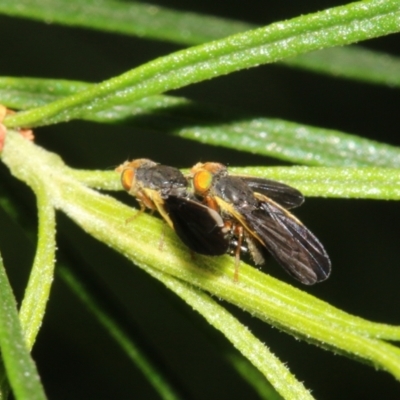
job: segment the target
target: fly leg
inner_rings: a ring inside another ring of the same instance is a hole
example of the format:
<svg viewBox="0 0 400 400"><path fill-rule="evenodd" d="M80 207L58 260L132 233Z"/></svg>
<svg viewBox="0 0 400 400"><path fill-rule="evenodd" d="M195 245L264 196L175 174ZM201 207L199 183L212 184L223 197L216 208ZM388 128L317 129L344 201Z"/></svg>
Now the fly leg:
<svg viewBox="0 0 400 400"><path fill-rule="evenodd" d="M237 226L234 228L235 236L237 236L237 244L235 252L235 263L234 278L234 282L238 282L239 278L239 270L240 258L242 247L244 234L242 226Z"/></svg>
<svg viewBox="0 0 400 400"><path fill-rule="evenodd" d="M146 207L142 202L139 202L140 208L137 212L130 217L125 220L126 225L127 224L133 221L145 211ZM152 211L154 211L153 209Z"/></svg>

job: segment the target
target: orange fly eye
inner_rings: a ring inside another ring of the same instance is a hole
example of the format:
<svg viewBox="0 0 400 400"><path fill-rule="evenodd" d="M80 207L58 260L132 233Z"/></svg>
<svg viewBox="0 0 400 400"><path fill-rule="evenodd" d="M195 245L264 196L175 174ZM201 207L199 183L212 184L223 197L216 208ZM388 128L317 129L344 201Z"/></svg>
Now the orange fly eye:
<svg viewBox="0 0 400 400"><path fill-rule="evenodd" d="M121 183L125 190L129 192L132 187L133 182L135 174L134 170L130 168L126 168L128 169L124 169L121 174Z"/></svg>
<svg viewBox="0 0 400 400"><path fill-rule="evenodd" d="M208 191L210 188L212 184L213 174L207 171L201 171L197 173L196 173L193 178L193 182L194 188L196 192L202 194Z"/></svg>

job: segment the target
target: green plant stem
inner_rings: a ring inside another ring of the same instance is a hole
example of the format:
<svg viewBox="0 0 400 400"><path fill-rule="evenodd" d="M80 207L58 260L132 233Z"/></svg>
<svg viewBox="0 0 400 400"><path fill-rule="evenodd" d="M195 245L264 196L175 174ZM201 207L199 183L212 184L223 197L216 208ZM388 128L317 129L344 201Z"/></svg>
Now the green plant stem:
<svg viewBox="0 0 400 400"><path fill-rule="evenodd" d="M240 282L236 283L232 280L234 264L231 257L196 257L195 262L185 247L172 233L166 234L164 250L159 252L153 250L157 247L162 225L157 219L144 214L133 224L127 226L125 222L132 214L132 210L111 198L100 194L82 185L69 174L69 169L57 158L12 132L8 132L6 144L3 153L3 160L10 168L13 174L29 184L33 184L39 180L43 184L55 207L65 213L91 235L104 242L130 259L137 265L151 273L155 270L159 270L233 303L261 319L297 336L319 345L360 358L372 364L377 368L385 369L400 380L400 349L380 339L400 340L400 327L370 322L347 314L307 294L273 278L241 262ZM21 164L20 160L28 158L30 162ZM51 174L52 180L47 178Z"/></svg>

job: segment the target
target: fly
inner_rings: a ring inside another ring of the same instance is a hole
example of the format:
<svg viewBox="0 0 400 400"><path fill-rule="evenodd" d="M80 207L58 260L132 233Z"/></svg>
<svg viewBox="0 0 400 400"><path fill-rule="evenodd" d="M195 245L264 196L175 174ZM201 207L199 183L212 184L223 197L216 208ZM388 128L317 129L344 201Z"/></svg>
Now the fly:
<svg viewBox="0 0 400 400"><path fill-rule="evenodd" d="M187 192L188 182L181 172L176 168L156 163L148 159L137 159L131 161L127 161L117 168L117 172L121 172L121 184L128 193L136 198L140 205L139 213L147 209L156 210L176 233L185 245L194 252L206 255L221 255L227 253L229 242L226 236L226 230L224 222L219 214L197 200L194 196Z"/></svg>
<svg viewBox="0 0 400 400"><path fill-rule="evenodd" d="M227 168L222 164L209 162L196 164L191 171L194 193L204 204L218 212L222 217L231 236L231 242L235 247L235 272L234 279L238 281L238 267L244 241L256 264L262 264L266 255L271 254L284 269L292 276L304 284L310 285L327 279L331 269L331 262L323 246L319 241L288 209L296 207L303 203L304 197L299 191L282 183L271 180L235 175L229 175Z"/></svg>

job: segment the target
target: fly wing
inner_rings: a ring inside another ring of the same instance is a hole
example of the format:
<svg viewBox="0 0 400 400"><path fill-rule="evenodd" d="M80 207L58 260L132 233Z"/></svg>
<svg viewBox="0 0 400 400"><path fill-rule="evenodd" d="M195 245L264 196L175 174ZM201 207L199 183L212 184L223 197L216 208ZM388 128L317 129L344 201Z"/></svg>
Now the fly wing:
<svg viewBox="0 0 400 400"><path fill-rule="evenodd" d="M296 189L292 187L277 181L267 179L251 177L241 176L240 177L251 189L255 194L260 193L260 194L269 198L283 207L287 209L294 208L300 206L304 201L304 197L301 192Z"/></svg>
<svg viewBox="0 0 400 400"><path fill-rule="evenodd" d="M226 237L224 223L222 219L218 213L210 208L194 200L176 196L168 196L164 201L164 206L173 224L174 229L181 240L185 244L193 251L200 254L216 256L225 254L228 250L229 242Z"/></svg>
<svg viewBox="0 0 400 400"><path fill-rule="evenodd" d="M246 228L253 238L257 239L289 274L304 284L310 285L328 278L331 268L330 260L324 248L317 238L299 221L292 215L273 201L269 200L261 202L258 208L241 214L241 219L243 219Z"/></svg>

